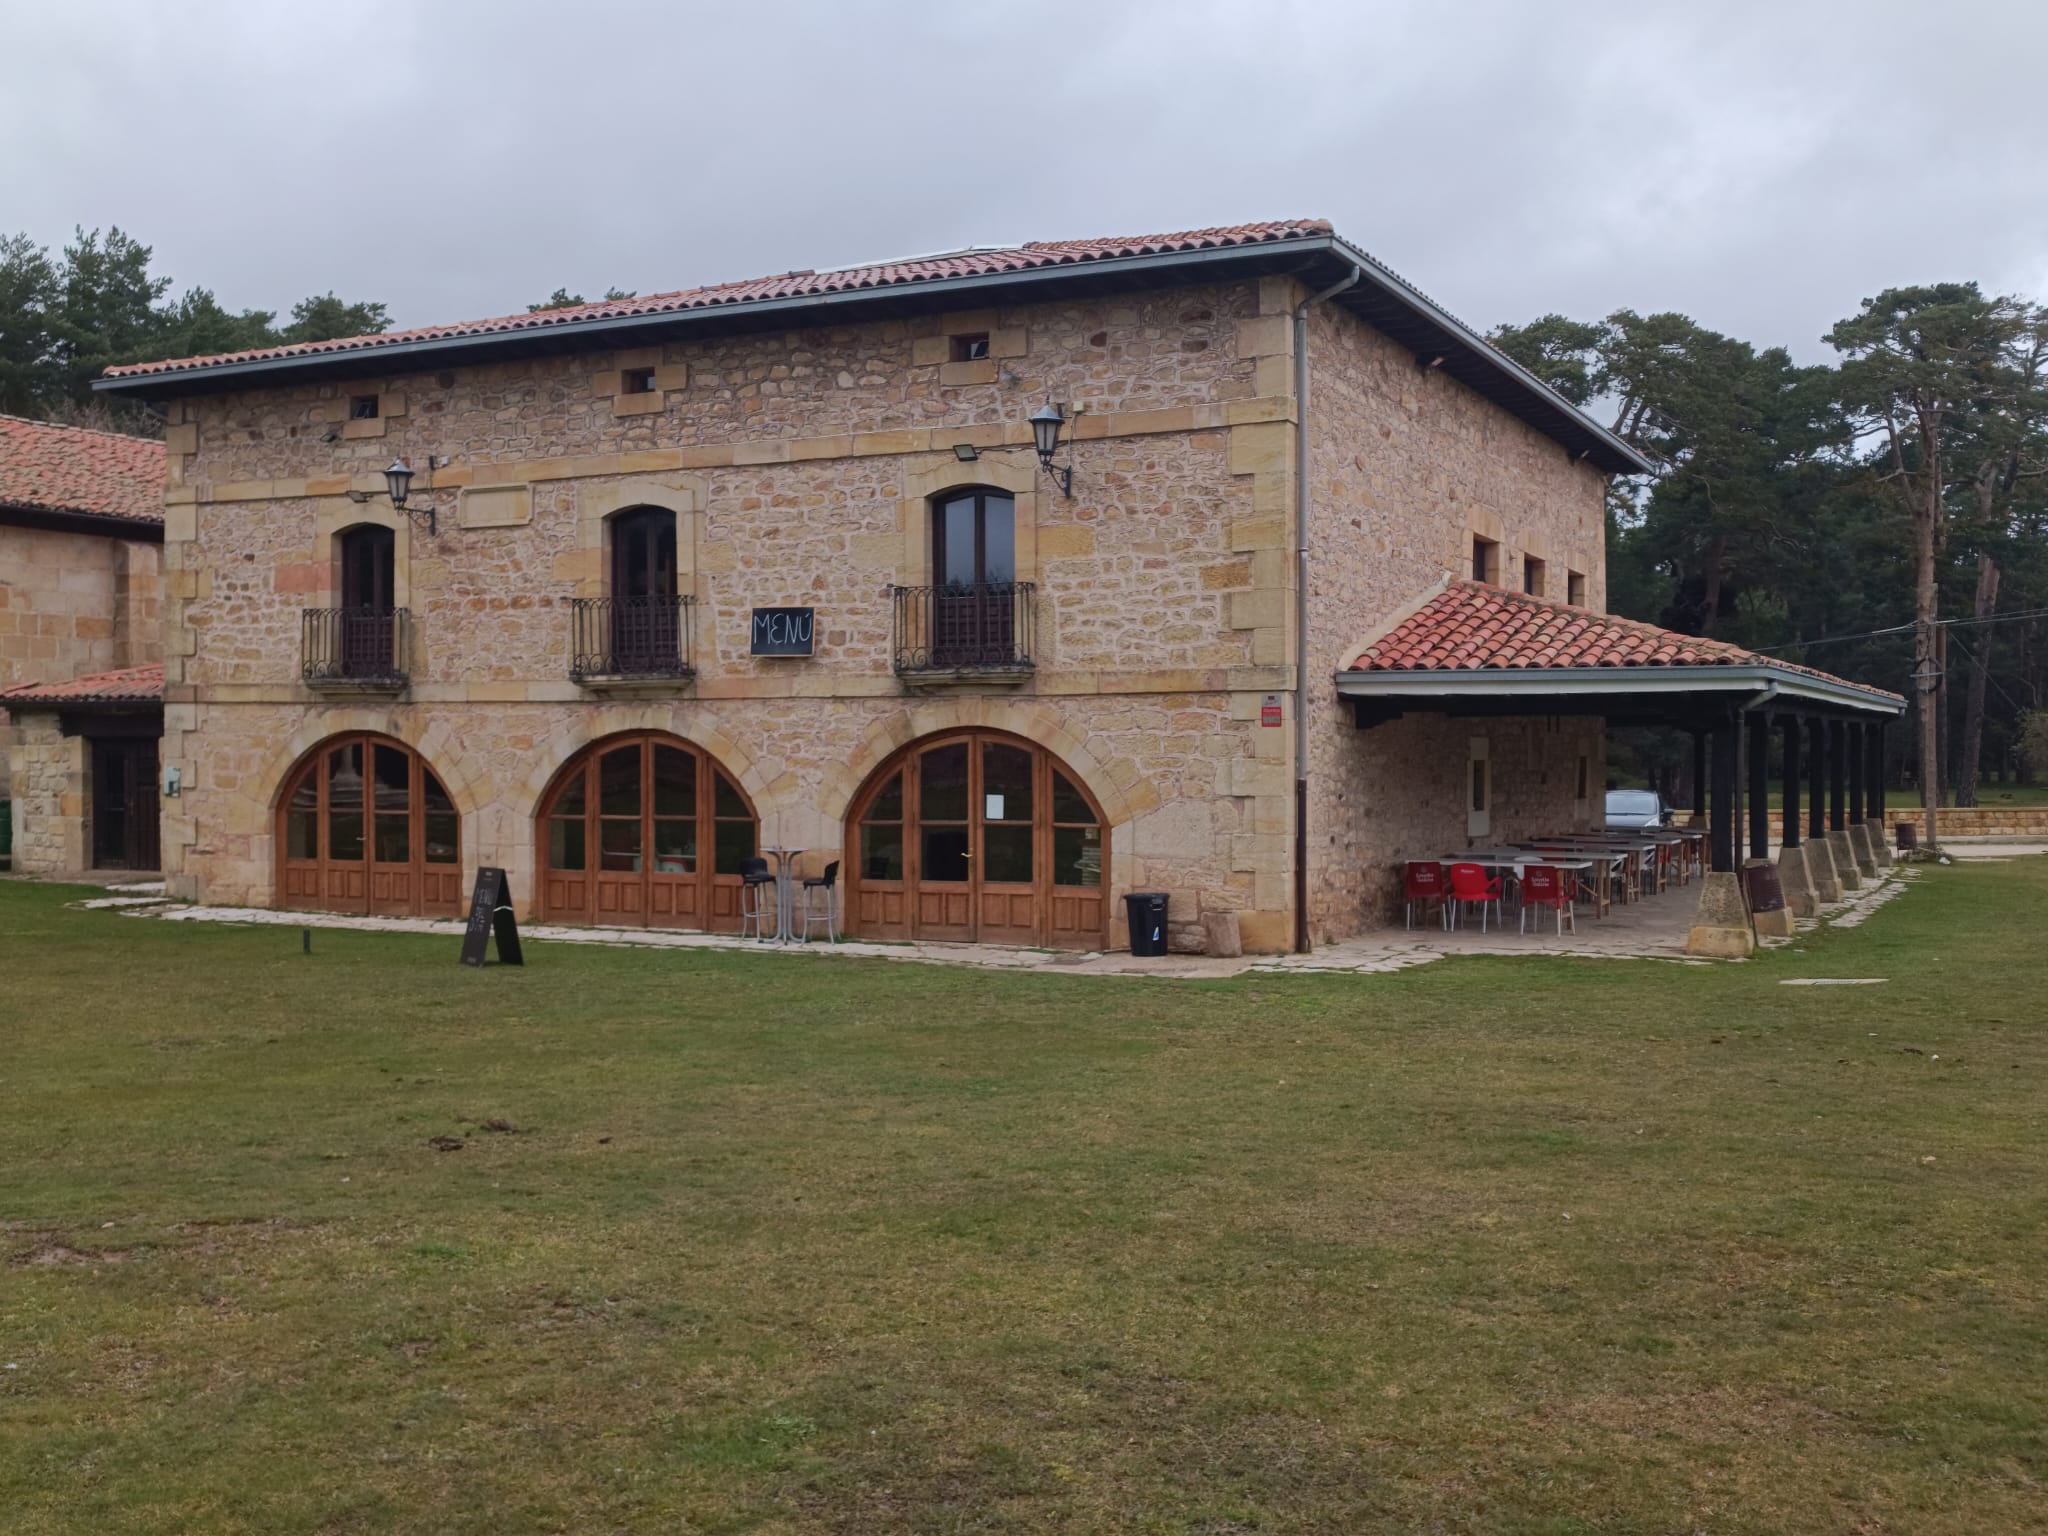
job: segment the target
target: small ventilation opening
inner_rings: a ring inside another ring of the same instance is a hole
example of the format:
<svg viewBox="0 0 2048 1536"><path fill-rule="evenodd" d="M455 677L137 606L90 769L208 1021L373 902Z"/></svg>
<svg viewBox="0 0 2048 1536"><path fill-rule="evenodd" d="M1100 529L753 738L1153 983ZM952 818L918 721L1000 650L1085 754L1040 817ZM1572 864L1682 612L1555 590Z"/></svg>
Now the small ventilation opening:
<svg viewBox="0 0 2048 1536"><path fill-rule="evenodd" d="M989 357L990 337L985 333L952 336L952 360L958 362L983 360Z"/></svg>
<svg viewBox="0 0 2048 1536"><path fill-rule="evenodd" d="M623 370L621 378L621 392L628 395L653 393L656 385L656 370L650 367Z"/></svg>
<svg viewBox="0 0 2048 1536"><path fill-rule="evenodd" d="M379 415L379 398L374 394L352 396L350 403L350 419L355 420L368 420L377 419Z"/></svg>

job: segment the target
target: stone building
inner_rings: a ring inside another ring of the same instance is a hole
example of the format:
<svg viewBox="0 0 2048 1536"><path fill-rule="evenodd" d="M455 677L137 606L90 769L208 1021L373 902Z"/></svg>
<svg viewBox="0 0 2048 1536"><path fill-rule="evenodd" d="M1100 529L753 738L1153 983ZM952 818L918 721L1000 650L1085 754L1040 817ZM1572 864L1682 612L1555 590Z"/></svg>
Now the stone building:
<svg viewBox="0 0 2048 1536"><path fill-rule="evenodd" d="M95 866L155 867L156 749L161 709L155 699L124 701L119 724L83 702L78 680L154 666L161 654L161 560L165 450L159 441L0 416L0 800L10 803L14 867L42 872L74 871ZM69 701L63 713L45 711L34 695L46 686Z"/></svg>
<svg viewBox="0 0 2048 1536"><path fill-rule="evenodd" d="M1248 948L1281 949L1381 922L1404 853L1596 818L1602 723L1585 715L1415 716L1368 733L1332 683L1338 669L1455 575L1599 610L1605 594L1603 495L1609 476L1644 468L1634 452L1319 221L970 251L342 341L118 369L101 386L167 409L165 762L183 785L164 810L165 866L174 893L203 901L453 914L479 865L505 867L521 910L550 920L733 927L743 860L762 846L801 848L807 871L838 861L848 927L857 934L1095 947L1117 941L1122 892L1167 890L1176 942L1196 942L1205 912L1235 912Z"/></svg>

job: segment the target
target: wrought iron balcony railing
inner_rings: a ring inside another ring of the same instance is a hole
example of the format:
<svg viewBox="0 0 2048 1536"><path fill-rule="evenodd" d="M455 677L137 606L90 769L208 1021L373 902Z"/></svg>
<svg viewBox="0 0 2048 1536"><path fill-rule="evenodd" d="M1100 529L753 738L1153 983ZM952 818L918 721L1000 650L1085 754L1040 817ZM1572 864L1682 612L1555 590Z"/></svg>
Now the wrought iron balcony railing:
<svg viewBox="0 0 2048 1536"><path fill-rule="evenodd" d="M371 689L400 689L408 684L413 641L411 616L408 609L347 607L303 610L302 615L302 676L309 685Z"/></svg>
<svg viewBox="0 0 2048 1536"><path fill-rule="evenodd" d="M1035 632L1035 583L950 584L892 588L894 615L894 668L904 674L943 672L1017 672L1032 669Z"/></svg>
<svg viewBox="0 0 2048 1536"><path fill-rule="evenodd" d="M572 600L572 633L571 680L581 683L595 679L635 679L686 678L694 675L692 622L693 596L671 595Z"/></svg>

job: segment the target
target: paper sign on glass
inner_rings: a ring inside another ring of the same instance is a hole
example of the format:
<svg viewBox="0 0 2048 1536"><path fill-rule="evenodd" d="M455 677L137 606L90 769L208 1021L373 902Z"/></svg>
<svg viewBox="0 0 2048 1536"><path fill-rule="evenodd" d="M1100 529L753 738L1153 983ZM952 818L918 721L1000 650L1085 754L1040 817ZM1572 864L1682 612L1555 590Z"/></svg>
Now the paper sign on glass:
<svg viewBox="0 0 2048 1536"><path fill-rule="evenodd" d="M999 821L1004 819L1005 796L1001 794L986 794L985 799L985 819Z"/></svg>

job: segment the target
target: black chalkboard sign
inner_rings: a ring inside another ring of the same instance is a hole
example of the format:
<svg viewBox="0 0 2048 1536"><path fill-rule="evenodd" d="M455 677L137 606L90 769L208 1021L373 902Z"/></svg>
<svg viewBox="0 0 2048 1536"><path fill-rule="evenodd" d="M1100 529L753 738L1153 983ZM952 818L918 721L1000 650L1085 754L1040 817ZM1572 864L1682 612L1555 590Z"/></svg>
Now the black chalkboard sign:
<svg viewBox="0 0 2048 1536"><path fill-rule="evenodd" d="M502 868L484 867L478 870L461 955L461 964L482 967L490 940L495 933L499 964L523 965L523 957L506 875Z"/></svg>
<svg viewBox="0 0 2048 1536"><path fill-rule="evenodd" d="M759 656L809 656L813 654L814 610L808 606L752 609L751 654Z"/></svg>

